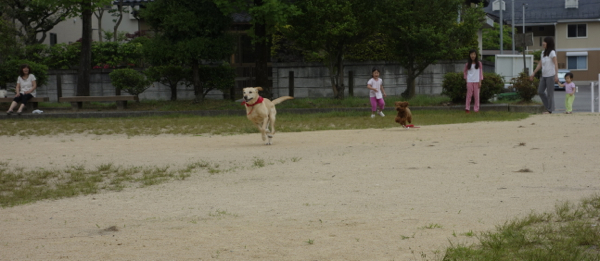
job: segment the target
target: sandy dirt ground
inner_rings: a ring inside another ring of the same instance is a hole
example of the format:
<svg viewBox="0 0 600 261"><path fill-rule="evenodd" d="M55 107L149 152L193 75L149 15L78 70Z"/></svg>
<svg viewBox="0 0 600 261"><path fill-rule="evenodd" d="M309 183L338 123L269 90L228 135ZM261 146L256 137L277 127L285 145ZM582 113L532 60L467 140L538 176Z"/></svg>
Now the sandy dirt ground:
<svg viewBox="0 0 600 261"><path fill-rule="evenodd" d="M12 166L22 166L27 168L62 169L72 165L85 165L88 169L109 163L120 166L167 166L179 170L191 163L203 161L218 165L223 172L212 174L200 169L187 179L148 187L56 200L47 200L0 210L0 260L438 260L450 243L467 243L475 240L464 233L491 230L505 221L531 213L552 211L556 203L566 200L579 201L600 191L600 171L598 167L600 147L600 114L557 115L535 115L520 121L427 126L406 130L400 128L290 133L277 133L272 146L263 146L259 134L224 136L105 136L85 135L29 137L0 137L3 151L11 147L14 156L1 155L0 159ZM115 225L118 231L105 231Z"/></svg>

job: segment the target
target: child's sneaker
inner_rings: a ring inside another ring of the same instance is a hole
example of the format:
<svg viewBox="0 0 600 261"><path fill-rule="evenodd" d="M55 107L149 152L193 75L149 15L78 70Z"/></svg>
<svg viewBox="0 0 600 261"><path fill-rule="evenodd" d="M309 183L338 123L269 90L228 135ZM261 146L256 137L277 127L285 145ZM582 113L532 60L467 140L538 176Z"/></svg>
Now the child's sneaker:
<svg viewBox="0 0 600 261"><path fill-rule="evenodd" d="M375 114L373 114L372 113L371 118L375 118Z"/></svg>
<svg viewBox="0 0 600 261"><path fill-rule="evenodd" d="M380 112L378 113L381 117L385 117L385 116L382 111L378 111Z"/></svg>

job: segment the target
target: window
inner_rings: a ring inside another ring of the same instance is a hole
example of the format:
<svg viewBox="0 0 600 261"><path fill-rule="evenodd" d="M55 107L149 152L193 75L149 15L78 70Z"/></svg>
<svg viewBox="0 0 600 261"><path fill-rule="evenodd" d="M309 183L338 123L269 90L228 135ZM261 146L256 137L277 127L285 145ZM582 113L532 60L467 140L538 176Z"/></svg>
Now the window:
<svg viewBox="0 0 600 261"><path fill-rule="evenodd" d="M566 9L571 8L576 8L577 10L578 6L578 0L565 0L565 7Z"/></svg>
<svg viewBox="0 0 600 261"><path fill-rule="evenodd" d="M586 70L588 69L587 64L587 52L567 52L567 69L572 70Z"/></svg>
<svg viewBox="0 0 600 261"><path fill-rule="evenodd" d="M587 24L568 24L567 33L567 37L570 38L582 38L587 37Z"/></svg>
<svg viewBox="0 0 600 261"><path fill-rule="evenodd" d="M50 45L53 46L57 44L57 34L55 33L50 33Z"/></svg>

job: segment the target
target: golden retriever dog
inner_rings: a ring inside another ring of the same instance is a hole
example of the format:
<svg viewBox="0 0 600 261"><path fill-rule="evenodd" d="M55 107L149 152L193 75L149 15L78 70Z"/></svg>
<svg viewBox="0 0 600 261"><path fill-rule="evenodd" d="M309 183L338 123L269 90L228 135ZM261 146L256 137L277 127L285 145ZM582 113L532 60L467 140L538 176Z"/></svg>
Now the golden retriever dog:
<svg viewBox="0 0 600 261"><path fill-rule="evenodd" d="M395 104L396 109L398 112L397 116L395 117L395 121L400 124L405 128L406 128L407 122L410 123L412 122L412 114L409 108L408 107L409 103L408 102L404 102L397 101Z"/></svg>
<svg viewBox="0 0 600 261"><path fill-rule="evenodd" d="M271 145L272 143L272 139L275 133L275 128L276 112L275 105L287 100L294 98L290 96L282 96L272 101L262 97L257 93L263 90L262 87L248 87L243 89L243 96L244 102L241 104L245 105L247 118L256 125L261 133L263 141L269 140L264 144ZM269 128L269 123L270 125L270 131Z"/></svg>

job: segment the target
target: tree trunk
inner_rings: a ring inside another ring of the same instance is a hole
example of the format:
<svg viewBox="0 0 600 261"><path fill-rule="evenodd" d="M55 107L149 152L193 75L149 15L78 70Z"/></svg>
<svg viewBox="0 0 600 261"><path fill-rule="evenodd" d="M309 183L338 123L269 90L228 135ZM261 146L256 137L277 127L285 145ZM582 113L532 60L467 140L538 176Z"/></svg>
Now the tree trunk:
<svg viewBox="0 0 600 261"><path fill-rule="evenodd" d="M98 40L99 42L103 42L102 33L102 19L104 11L104 9L103 7L99 7L96 14L96 12L94 12L94 17L95 15L98 21Z"/></svg>
<svg viewBox="0 0 600 261"><path fill-rule="evenodd" d="M119 13L119 17L113 29L114 34L113 37L113 41L115 42L117 41L118 33L118 29L122 20L123 16L123 0L120 0L117 6ZM139 21L138 22L139 24Z"/></svg>
<svg viewBox="0 0 600 261"><path fill-rule="evenodd" d="M255 65L255 86L259 86L263 88L261 95L266 98L272 98L272 88L271 84L268 79L268 69L269 51L269 47L266 29L266 21L255 21L254 28L256 39L254 47L255 47L255 58L256 56ZM263 0L254 0L254 5L259 6L263 5Z"/></svg>
<svg viewBox="0 0 600 261"><path fill-rule="evenodd" d="M340 99L344 99L345 97L344 72L344 67L343 62L342 55L337 56L337 63L338 69L336 88L337 86L337 94L335 98Z"/></svg>
<svg viewBox="0 0 600 261"><path fill-rule="evenodd" d="M407 73L406 85L407 83L407 88L401 95L402 97L406 99L410 99L414 97L415 95L416 81L416 77L414 76L412 76L412 71L409 71L408 75Z"/></svg>
<svg viewBox="0 0 600 261"><path fill-rule="evenodd" d="M90 82L91 60L91 50L92 28L92 14L93 12L90 0L83 0L80 2L82 9L82 33L81 52L80 65L78 69L77 96L90 96Z"/></svg>
<svg viewBox="0 0 600 261"><path fill-rule="evenodd" d="M192 77L195 95L195 102L197 102L202 103L204 99L203 87L200 81L199 68L199 64L198 60L194 60L191 65L193 77Z"/></svg>
<svg viewBox="0 0 600 261"><path fill-rule="evenodd" d="M177 83L174 84L176 85L172 85L170 86L171 92L171 96L170 100L172 101L176 101L177 99Z"/></svg>

